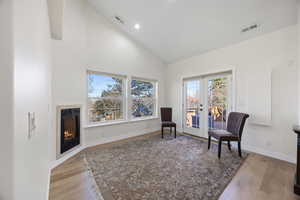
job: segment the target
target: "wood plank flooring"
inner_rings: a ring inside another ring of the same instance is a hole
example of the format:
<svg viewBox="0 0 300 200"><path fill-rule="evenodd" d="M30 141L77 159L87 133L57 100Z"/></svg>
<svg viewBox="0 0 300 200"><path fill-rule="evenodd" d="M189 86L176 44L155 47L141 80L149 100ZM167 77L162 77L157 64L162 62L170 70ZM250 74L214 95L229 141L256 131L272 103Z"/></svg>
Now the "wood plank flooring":
<svg viewBox="0 0 300 200"><path fill-rule="evenodd" d="M293 194L293 182L296 166L293 164L256 154L251 153L239 170L236 175L224 191L219 200L280 200L300 200L300 197ZM95 189L93 188L94 184L94 180L90 175L82 156L78 155L68 160L56 168L52 170L49 197L50 200L92 200L96 199ZM108 199L104 195L105 200L111 200L110 198Z"/></svg>
<svg viewBox="0 0 300 200"><path fill-rule="evenodd" d="M91 177L82 156L75 156L53 170L52 169L50 185L49 199L52 200L96 200L97 196L93 188L94 184L94 180Z"/></svg>
<svg viewBox="0 0 300 200"><path fill-rule="evenodd" d="M248 157L241 167L236 175L227 187L218 200L264 200L299 200L300 197L293 194L293 183L295 172L296 166L292 164L282 161L275 159L252 153Z"/></svg>

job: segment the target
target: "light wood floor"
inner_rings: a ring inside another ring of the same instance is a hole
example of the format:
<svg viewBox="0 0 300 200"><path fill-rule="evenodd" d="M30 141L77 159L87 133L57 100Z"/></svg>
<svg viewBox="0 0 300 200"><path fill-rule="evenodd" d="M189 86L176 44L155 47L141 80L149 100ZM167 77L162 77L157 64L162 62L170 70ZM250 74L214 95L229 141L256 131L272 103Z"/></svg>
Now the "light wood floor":
<svg viewBox="0 0 300 200"><path fill-rule="evenodd" d="M300 200L300 197L293 194L293 182L296 166L293 164L256 154L250 154L239 170L236 175L224 191L218 200ZM97 198L93 188L94 182L93 178L90 176L85 163L81 156L75 156L54 169L51 174L51 179L49 199L52 200L92 200ZM112 200L104 194L103 194L104 200Z"/></svg>

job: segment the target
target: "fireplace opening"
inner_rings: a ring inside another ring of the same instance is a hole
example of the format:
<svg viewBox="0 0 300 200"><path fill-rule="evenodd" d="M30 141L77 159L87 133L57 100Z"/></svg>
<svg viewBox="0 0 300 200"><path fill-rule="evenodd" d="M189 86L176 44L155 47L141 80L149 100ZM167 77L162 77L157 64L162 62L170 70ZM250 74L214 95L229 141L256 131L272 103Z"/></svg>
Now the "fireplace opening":
<svg viewBox="0 0 300 200"><path fill-rule="evenodd" d="M71 108L69 109L62 109L61 112L61 154L67 151L80 144L80 108Z"/></svg>

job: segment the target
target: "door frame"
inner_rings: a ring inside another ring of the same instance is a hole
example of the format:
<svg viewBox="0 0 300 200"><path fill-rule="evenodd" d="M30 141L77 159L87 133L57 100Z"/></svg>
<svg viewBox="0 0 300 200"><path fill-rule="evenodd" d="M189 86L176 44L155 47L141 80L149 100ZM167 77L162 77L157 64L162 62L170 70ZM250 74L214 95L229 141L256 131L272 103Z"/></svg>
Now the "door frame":
<svg viewBox="0 0 300 200"><path fill-rule="evenodd" d="M201 73L201 74L190 76L181 77L181 83L182 87L181 92L181 102L179 110L181 110L181 117L180 115L181 121L181 127L182 133L185 133L184 126L185 128L185 119L184 115L185 109L185 87L184 82L187 80L191 80L199 78L203 78L216 75L220 74L231 73L232 78L231 83L231 92L232 90L231 97L231 111L235 111L236 109L236 68L234 67L230 67L232 68L227 68L219 70ZM202 134L204 138L208 138L207 130L208 132L208 125L206 126L204 128L204 134ZM205 107L204 114L205 116L208 115L208 111ZM204 124L208 124L208 119L204 118ZM207 98L207 94L206 93L204 98L208 99ZM204 86L207 87L207 85Z"/></svg>

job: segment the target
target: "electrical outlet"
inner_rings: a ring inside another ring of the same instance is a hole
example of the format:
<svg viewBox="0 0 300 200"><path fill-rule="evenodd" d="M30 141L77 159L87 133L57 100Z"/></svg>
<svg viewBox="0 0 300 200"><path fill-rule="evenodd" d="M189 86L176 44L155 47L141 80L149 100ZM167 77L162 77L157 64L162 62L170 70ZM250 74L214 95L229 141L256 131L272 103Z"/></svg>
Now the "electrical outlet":
<svg viewBox="0 0 300 200"><path fill-rule="evenodd" d="M28 115L28 139L32 139L30 138L34 135L36 127L35 117L35 113L33 112L29 112Z"/></svg>

